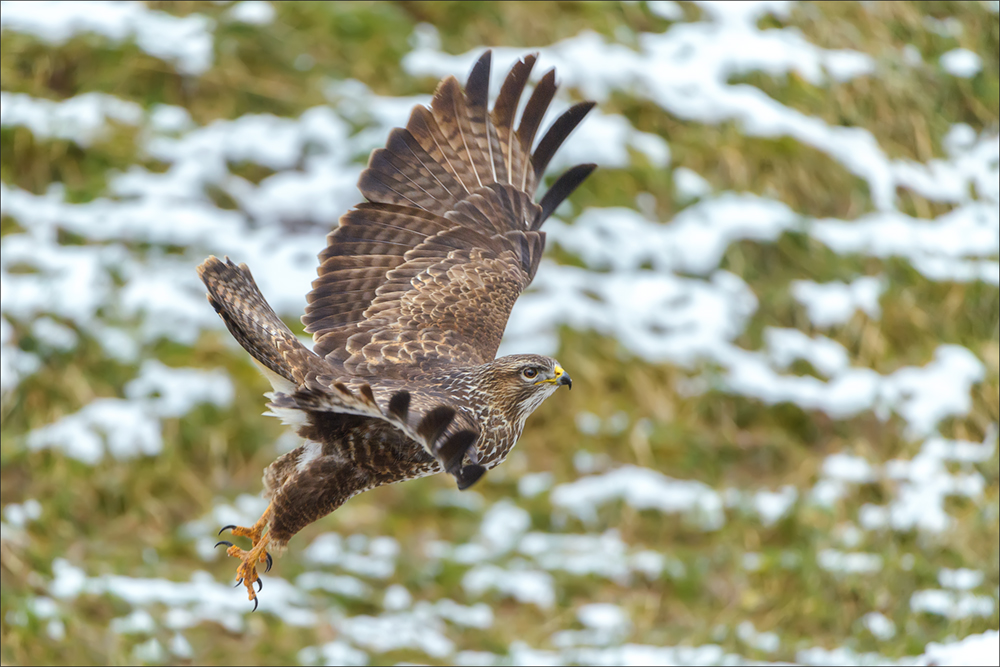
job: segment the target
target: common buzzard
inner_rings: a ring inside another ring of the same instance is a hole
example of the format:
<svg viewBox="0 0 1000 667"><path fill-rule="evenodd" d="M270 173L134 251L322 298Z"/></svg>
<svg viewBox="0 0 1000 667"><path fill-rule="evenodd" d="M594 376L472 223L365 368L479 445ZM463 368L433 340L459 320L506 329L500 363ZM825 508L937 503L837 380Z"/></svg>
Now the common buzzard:
<svg viewBox="0 0 1000 667"><path fill-rule="evenodd" d="M515 129L514 122L522 92L537 57L531 54L513 65L491 111L487 104L492 54L488 50L473 67L464 91L453 76L440 82L429 108L416 105L405 128L392 130L385 149L374 150L358 184L366 200L345 214L328 237L302 320L314 339L314 349L307 349L266 303L246 266L210 256L198 269L212 305L272 384L268 413L295 427L305 443L271 463L263 475L264 493L271 503L254 527L223 527L253 542L249 552L224 541L228 555L241 559L237 574L257 608L258 563L273 564L268 551L282 550L293 535L357 494L375 487L445 471L455 476L459 489L466 489L505 458L521 434L526 418L561 385L572 386L570 377L553 358L536 355L495 357L512 305L535 276L546 240L540 225L595 168L593 164L578 165L560 176L537 205L533 197L552 155L595 104L586 101L571 107L553 123L532 151L538 128L556 90L554 69L547 72L534 89Z"/></svg>

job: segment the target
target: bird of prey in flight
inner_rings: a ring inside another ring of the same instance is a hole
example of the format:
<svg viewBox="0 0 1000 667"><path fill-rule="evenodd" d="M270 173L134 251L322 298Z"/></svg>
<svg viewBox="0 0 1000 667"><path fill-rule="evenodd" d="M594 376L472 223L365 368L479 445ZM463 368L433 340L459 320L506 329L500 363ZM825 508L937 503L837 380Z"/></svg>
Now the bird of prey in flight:
<svg viewBox="0 0 1000 667"><path fill-rule="evenodd" d="M338 508L352 496L379 486L443 472L453 475L464 490L507 457L522 431L527 417L562 385L572 386L569 374L551 357L530 354L495 357L512 306L537 272L545 242L542 224L595 168L592 163L575 166L559 177L537 204L533 196L554 153L595 104L577 103L556 119L536 144L536 134L556 90L554 69L547 72L536 85L515 125L519 102L537 56L528 55L513 65L491 110L488 106L491 54L488 50L474 65L464 90L453 76L441 81L429 107L415 106L405 127L392 130L385 148L374 150L358 184L366 200L344 214L328 237L302 320L314 339L313 350L303 345L266 302L246 265L211 257L197 268L214 309L271 382L269 413L295 428L303 443L271 464L263 475L264 494L271 503L253 527L226 526L236 536L252 540L248 551L224 541L228 555L241 559L236 571L256 609L261 584L257 569L304 527Z"/></svg>

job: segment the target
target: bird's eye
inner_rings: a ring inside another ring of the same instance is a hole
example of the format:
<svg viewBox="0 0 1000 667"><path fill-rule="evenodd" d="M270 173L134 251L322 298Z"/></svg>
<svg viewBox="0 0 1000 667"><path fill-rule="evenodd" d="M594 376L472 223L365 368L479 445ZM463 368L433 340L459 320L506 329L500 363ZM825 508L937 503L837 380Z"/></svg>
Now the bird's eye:
<svg viewBox="0 0 1000 667"><path fill-rule="evenodd" d="M535 378L538 374L537 370L533 368L528 368L523 371L522 374L526 379L531 379Z"/></svg>

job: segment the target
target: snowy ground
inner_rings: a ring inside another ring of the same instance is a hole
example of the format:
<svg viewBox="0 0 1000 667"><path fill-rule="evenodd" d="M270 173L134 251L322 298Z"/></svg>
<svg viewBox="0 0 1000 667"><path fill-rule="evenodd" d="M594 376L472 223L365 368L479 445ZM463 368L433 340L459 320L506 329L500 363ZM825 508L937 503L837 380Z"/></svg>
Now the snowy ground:
<svg viewBox="0 0 1000 667"><path fill-rule="evenodd" d="M944 155L925 162L893 157L866 128L829 124L734 78L752 73L798 78L818 87L879 75L881 64L867 52L824 49L793 28L762 29L763 18L788 16L794 5L778 2L700 4L700 21L673 2L648 2L648 11L671 22L663 32L641 32L622 43L588 30L553 44L538 44L542 68L555 66L563 85L558 108L579 94L600 103L550 169L592 160L608 171L640 163L673 176L677 214L662 220L654 195L639 196L632 207L564 207L547 226L550 243L576 262L546 259L533 286L514 309L502 351L559 352L566 329L614 339L627 358L683 369L689 397L716 392L768 405L791 404L836 422L868 415L900 422L909 449L888 461L847 446L811 463L817 474L799 485L723 487L673 475L670 470L578 452L575 479L560 480L543 470L511 472L518 493L494 503L476 491L436 495L435 505L469 514L480 525L470 540L424 543L423 572L459 572L451 597L428 598L413 580L397 576L404 545L390 534L329 532L295 546L306 564L298 575L268 577L261 610L294 627L332 629L296 654L301 663L365 664L402 648L431 660L470 664L741 664L782 656L806 664L998 664L997 631L967 635L970 619L998 619L997 562L963 563L922 555L921 566L935 571L937 583L858 617L843 645L810 645L739 611L716 623L714 644L664 646L611 597L565 604L573 588L595 580L626 591L684 581L691 566L660 543L631 544L607 518L606 507L632 508L656 526L678 521L711 537L739 520L767 527L820 510L837 513L837 532L810 558L820 570L861 583L914 567L914 551L982 522L997 524L996 423L975 439L942 435L942 426L968 417L984 382L997 375L996 337L976 349L943 341L925 360L882 371L860 360L831 334L853 321L879 322L890 279L880 274L817 283L805 268L786 282L787 298L807 315L799 327L765 325L758 350L741 342L763 298L739 271L721 267L728 248L745 240L771 245L790 232L834 255L902 261L930 284L980 283L995 296L1000 280L1000 142L995 128L980 132L956 120L944 139ZM74 202L57 182L38 195L5 180L0 186L0 214L18 227L2 236L0 326L3 400L10 405L26 382L89 340L99 341L104 359L135 369L116 395L101 397L4 441L4 457L45 449L94 468L162 454L165 425L207 405L224 412L241 390L225 370L163 363L164 342L190 347L224 327L206 302L193 268L210 253L248 263L266 297L291 322L300 314L329 222L360 199L354 186L366 155L427 96L385 98L358 81L330 81L324 103L291 117L251 114L198 126L183 106L149 105L91 91L56 101L5 90L0 95L2 128L27 128L37 142L64 140L84 150L114 133L129 132L143 160L107 176L106 191L90 201ZM213 622L232 634L249 631L247 601L216 575L220 558L211 548L219 524L252 522L263 506L255 496L234 494L185 524L180 533L209 568L181 579L147 578L54 557L23 598L5 600L4 634L36 624L52 642L65 641L77 599L107 595L119 611L109 631L126 638L134 661L201 659L185 634ZM669 140L603 108L621 94L688 124L735 127L746 138L781 139L814 149L867 186L872 207L850 220L816 216L761 193L716 190L702 174L674 163ZM102 44L128 43L186 76L197 77L212 69L214 32L223 21L266 30L277 18L267 2L239 2L213 19L196 13L180 18L133 3L3 3L2 34L28 36L57 48L79 34ZM499 604L531 607L553 617L544 646L513 641L502 647L474 648L463 632L493 629ZM481 50L448 55L435 28L420 23L399 68L414 77L464 76ZM579 410L572 418L579 438L619 437L640 443L654 432L650 418ZM3 496L3 544L24 545L48 500ZM988 55L955 47L933 64L959 80L976 77ZM798 567L794 550L761 553L749 546L738 557L745 572ZM931 615L952 621L950 640L928 644L908 618ZM855 634L877 643L910 634L910 658L856 650ZM916 218L899 204L901 188L939 206L940 214ZM495 48L494 89L509 65L525 48ZM912 535L909 550L882 553L880 535ZM231 166L250 162L270 171L259 183L237 174ZM372 610L362 615L329 600L365 600ZM225 209L208 192L220 191L236 205ZM872 484L885 490L879 499L861 495ZM287 220L306 221L289 234Z"/></svg>

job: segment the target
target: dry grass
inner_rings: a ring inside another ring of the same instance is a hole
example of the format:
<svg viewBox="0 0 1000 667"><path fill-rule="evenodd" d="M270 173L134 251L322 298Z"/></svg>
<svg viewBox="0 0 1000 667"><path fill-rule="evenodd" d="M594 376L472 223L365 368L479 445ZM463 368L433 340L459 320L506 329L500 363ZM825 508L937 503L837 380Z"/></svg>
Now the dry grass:
<svg viewBox="0 0 1000 667"><path fill-rule="evenodd" d="M55 557L69 558L92 575L111 573L185 581L205 566L222 582L231 576L231 562L203 563L179 527L205 514L217 499L259 492L260 472L272 459L281 426L260 416L265 381L214 333L190 347L164 343L155 355L167 364L227 368L238 388L235 403L225 411L205 407L165 424L163 455L90 467L50 451L28 452L24 434L78 409L97 397L117 395L136 369L108 363L94 340L52 357L2 405L1 502L42 499L44 514L27 528L28 540L0 542L0 656L5 664L127 663L144 637L114 635L107 624L130 610L120 599L86 595L71 604L64 642L48 641L43 621L10 622L32 596L42 594ZM997 627L998 615L959 621L910 614L906 602L915 590L935 587L940 564L982 570L991 591L1000 583L1000 532L995 518L972 506L953 508L962 530L941 540L910 533L867 534L859 549L882 554L886 570L876 578L834 575L817 567L816 553L834 544L833 528L887 491L872 484L831 511L802 510L768 528L735 512L721 531L709 534L660 514L613 507L601 511L600 526L617 528L626 543L666 552L686 565L686 575L623 589L604 580L556 575L561 597L552 613L487 596L497 618L492 629L452 632L460 648L504 652L513 639L543 647L554 630L572 626L572 609L586 600L613 600L632 615L634 641L661 645L714 643L749 657L791 659L800 643L902 656L922 652L925 643ZM565 3L431 3L279 4L277 25L261 28L221 24L216 33L216 65L194 84L134 47L110 48L80 37L56 48L4 31L0 67L4 89L55 100L99 90L149 106L161 102L185 106L198 124L249 113L293 115L322 102L324 81L352 76L382 94L429 92L434 82L412 79L398 66L416 22L438 26L445 50L455 53L490 45L548 44L588 28L621 38L624 30L661 30L666 24L639 4ZM693 397L679 391L685 372L628 358L616 342L591 333L564 331L559 357L583 390L560 396L537 411L511 460L479 489L488 504L516 493L517 473L550 469L560 483L577 478L572 459L580 449L722 488L809 488L826 454L851 450L876 463L915 453L898 419L881 422L869 415L839 421L786 404L772 406L715 392ZM999 21L978 3L877 3L867 8L840 2L802 6L786 21L819 46L864 50L878 58L877 75L825 88L752 74L744 79L788 105L832 123L866 127L891 155L924 161L942 154L941 137L955 121L981 129L997 126ZM967 346L987 364L987 379L975 388L973 412L943 425L943 435L978 440L1000 419L1000 307L995 286L930 282L902 261L840 256L800 235L788 233L773 244L735 243L727 250L722 267L742 275L760 299L760 309L739 343L758 348L764 326L809 327L787 289L790 279L836 280L881 273L889 279L879 322L860 315L828 334L847 348L853 363L886 373L906 365L924 365L942 342ZM746 138L735 127L689 124L634 99L615 97L608 109L625 114L639 130L659 133L670 141L674 163L704 174L715 189L765 193L807 216L852 218L872 209L866 186L822 153L791 141ZM419 553L428 539L466 540L477 532L479 513L437 507L432 496L452 483L442 477L369 492L303 532L280 563L281 576L291 579L307 569L300 550L323 531L394 535L406 555L393 578L422 598L463 600L461 569L448 565L437 571ZM62 141L38 141L25 129L2 129L2 181L39 194L54 182L64 183L74 202L102 195L108 174L136 162L134 131L123 127L87 151ZM185 632L200 663L288 663L301 648L333 639L331 627L294 628L272 615L257 614L242 635L207 622ZM665 208L675 201L670 174L635 166L598 172L574 198L574 205L633 206L637 192L651 192ZM967 82L948 77L935 66L899 68L900 48L915 44L928 64L956 45L987 55L984 72ZM712 629L746 619L783 637L779 654L762 654ZM631 427L619 435L580 436L570 417L582 410L606 417L623 410ZM896 638L881 643L856 628L858 617L880 609L901 628ZM958 18L964 30L958 39L936 36L924 26L927 15ZM223 9L211 3L152 3L169 12L217 15ZM904 207L921 218L942 213L940 206L904 192ZM987 482L987 506L998 507L997 460L979 467ZM551 527L547 504L524 501L538 531ZM339 600L346 614L379 613L378 601ZM372 657L379 663L428 660L422 653L399 651ZM740 566L745 552L761 552L764 567L750 574ZM301 52L316 62L307 72L294 66ZM652 420L648 438L632 428L640 418ZM34 345L27 329L15 322L25 350ZM17 220L3 219L3 235L18 231ZM589 528L571 520L562 530L582 533ZM912 552L917 558L909 570L899 560Z"/></svg>

